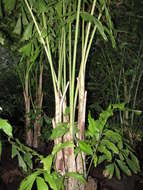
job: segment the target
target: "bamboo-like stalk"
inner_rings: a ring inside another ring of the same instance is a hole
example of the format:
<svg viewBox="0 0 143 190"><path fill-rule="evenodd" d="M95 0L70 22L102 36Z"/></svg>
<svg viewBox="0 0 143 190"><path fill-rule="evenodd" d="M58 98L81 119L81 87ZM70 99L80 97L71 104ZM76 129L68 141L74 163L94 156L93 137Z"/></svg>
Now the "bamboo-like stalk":
<svg viewBox="0 0 143 190"><path fill-rule="evenodd" d="M30 127L31 122L30 117L30 104L29 89L29 80L28 75L29 77L27 70L28 72L29 65L29 61L27 61L27 69L26 67L27 72L26 70L25 83L24 95L25 103L25 115L26 113L25 117L26 133L26 144L31 147L32 146L33 138L33 133L31 128Z"/></svg>
<svg viewBox="0 0 143 190"><path fill-rule="evenodd" d="M33 142L33 146L34 148L38 148L38 139L40 135L40 131L41 127L40 124L41 114L43 99L42 85L43 81L42 76L43 78L43 64L40 64L40 73L39 80L39 84L37 92L37 103L36 101L37 105L37 110L35 111L39 112L36 116L34 124L34 129Z"/></svg>
<svg viewBox="0 0 143 190"><path fill-rule="evenodd" d="M54 91L56 91L56 82L57 80L55 72L53 65L52 57L51 56L51 52L50 50L48 36L46 39L46 44L44 38L43 39L42 34L40 30L36 20L32 11L32 9L29 4L27 0L24 0L26 4L31 16L36 28L42 43L46 53L50 66L52 75L52 79L54 88ZM46 45L47 42L47 47Z"/></svg>
<svg viewBox="0 0 143 190"><path fill-rule="evenodd" d="M78 130L79 128L78 138L83 141L84 137L86 105L87 93L85 90L85 74L86 64L89 53L91 46L96 30L97 26L94 27L91 34L91 24L92 23L88 22L86 27L86 23L83 19L82 24L82 46L80 67L77 82L76 81L76 76L77 54L78 38L80 22L80 13L82 5L82 0L75 1L76 9L76 22L75 26L74 43L72 47L73 38L72 37L72 25L70 22L68 25L68 36L66 36L66 31L64 25L61 29L58 51L59 60L58 61L58 77L54 69L52 56L48 36L44 39L40 30L38 24L28 1L29 0L24 0L27 6L34 23L37 31L39 35L47 56L50 66L51 70L54 89L55 97L55 116L53 120L52 119L54 129L58 124L60 122L67 121L70 131L71 131L62 138L55 139L55 144L65 141L69 141L69 140L74 142L74 128L75 116L77 101L78 96ZM67 172L76 172L76 168L78 173L84 173L85 169L85 156L86 155L82 154L82 160L79 154L76 161L75 159L74 148L67 148L57 153L56 165L56 169L63 174L67 168ZM63 114L67 104L67 101L66 103L68 84L69 86L69 97L70 113L69 120L65 118ZM69 82L67 82L67 78L66 71L67 70L66 63L66 40L68 40L68 52L69 74ZM69 178L67 189L70 190L74 190L76 185L76 181L71 178ZM63 17L65 14L67 9L70 13L72 9L72 5L70 1L69 6L65 7L65 1L63 0L62 11ZM97 0L93 0L92 6L90 14L93 15L95 10ZM42 14L44 28L47 29L46 22L45 13ZM98 19L100 20L102 13L99 13ZM79 190L84 189L83 185ZM65 169L65 161L67 167ZM84 8L84 1L83 3L83 10ZM77 160L77 168L76 166L76 162Z"/></svg>
<svg viewBox="0 0 143 190"><path fill-rule="evenodd" d="M73 64L72 71L71 84L70 88L71 86L70 92L71 90L70 96L71 94L70 105L70 132L73 137L73 133L74 119L74 112L73 114L74 106L74 98L75 82L75 72L76 64L77 48L78 37L79 27L79 20L80 12L81 4L81 0L78 1L77 12L76 22L75 33L74 45L73 56Z"/></svg>

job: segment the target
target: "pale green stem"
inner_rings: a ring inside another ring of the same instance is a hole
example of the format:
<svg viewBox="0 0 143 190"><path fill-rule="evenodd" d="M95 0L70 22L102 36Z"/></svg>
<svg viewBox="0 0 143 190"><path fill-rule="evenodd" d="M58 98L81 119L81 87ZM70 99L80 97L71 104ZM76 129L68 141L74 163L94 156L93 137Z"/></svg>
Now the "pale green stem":
<svg viewBox="0 0 143 190"><path fill-rule="evenodd" d="M39 36L44 48L49 62L51 70L53 83L54 87L54 91L56 95L56 76L55 71L54 69L52 60L50 51L48 37L47 40L47 44L48 42L47 47L44 40L42 36L42 34L40 30L34 15L30 6L27 0L25 0L25 2L32 18L36 28L37 32L38 32Z"/></svg>
<svg viewBox="0 0 143 190"><path fill-rule="evenodd" d="M86 34L85 38L84 47L82 53L82 54L81 69L79 70L83 70L84 69L85 59L87 47L88 42L89 38L90 30L91 26L91 22L89 22L87 26ZM96 0L94 0L92 6L91 15L95 14L94 13L95 8L96 4Z"/></svg>
<svg viewBox="0 0 143 190"><path fill-rule="evenodd" d="M58 73L58 84L59 90L62 82L62 74L63 60L63 30L62 28L62 33L60 42L59 43L59 60Z"/></svg>
<svg viewBox="0 0 143 190"><path fill-rule="evenodd" d="M85 41L84 43L84 29L85 30L84 26L84 22L81 24L83 24L82 27L82 58L80 68L78 79L80 79L80 74L82 74L80 73L85 74L85 66L88 56L89 51L91 46L96 29L95 28L95 32L93 29L92 36L90 38L89 44L88 46L88 50L87 47L89 36L91 25L91 23L88 23L86 34ZM96 0L94 0L92 7L91 14L92 16L94 13L94 12L96 4ZM76 91L75 96L75 100L74 107L76 107L77 97L78 96L77 89ZM77 82L77 87L75 88L78 89L79 87L78 88L78 84ZM86 52L87 49L87 54ZM86 57L86 62L85 60ZM79 81L82 82L83 82L83 81ZM84 78L82 79L84 80ZM84 44L84 47L83 45Z"/></svg>
<svg viewBox="0 0 143 190"><path fill-rule="evenodd" d="M70 109L70 132L73 137L73 133L74 119L74 112L73 114L74 108L74 96L75 80L75 74L76 62L77 46L78 39L79 25L80 8L81 6L81 0L79 0L78 3L77 13L76 22L75 38L74 42L74 46L73 61L72 75L71 94Z"/></svg>
<svg viewBox="0 0 143 190"><path fill-rule="evenodd" d="M84 66L84 71L86 66L86 65L89 53L91 46L91 45L93 41L94 37L97 27L98 26L94 26L94 28L91 35L87 49L85 57ZM100 13L98 17L98 19L99 21L102 15L102 13Z"/></svg>
<svg viewBox="0 0 143 190"><path fill-rule="evenodd" d="M64 32L64 42L63 46L64 56L64 90L66 86L66 40L65 29Z"/></svg>
<svg viewBox="0 0 143 190"><path fill-rule="evenodd" d="M82 53L84 49L85 33L85 22L83 18L82 21ZM84 10L84 3L83 5L83 12Z"/></svg>
<svg viewBox="0 0 143 190"><path fill-rule="evenodd" d="M72 67L71 69L72 65L71 67L72 57L72 47L71 43L72 45L71 32L72 34L71 27L71 23L69 23L69 34L68 35L69 47L68 51L69 51L68 59L69 65L69 92L70 106L70 113L72 110L72 106L71 108L72 104L71 106L72 98L72 84L71 86L72 82ZM71 12L71 4L69 7L69 12ZM71 117L71 114L70 115Z"/></svg>
<svg viewBox="0 0 143 190"><path fill-rule="evenodd" d="M63 45L63 55L64 69L64 79L63 84L64 88L63 86L63 92L65 90L66 86L66 37L65 26L63 29L63 36L64 40ZM65 3L63 0L63 15L65 15L66 11Z"/></svg>

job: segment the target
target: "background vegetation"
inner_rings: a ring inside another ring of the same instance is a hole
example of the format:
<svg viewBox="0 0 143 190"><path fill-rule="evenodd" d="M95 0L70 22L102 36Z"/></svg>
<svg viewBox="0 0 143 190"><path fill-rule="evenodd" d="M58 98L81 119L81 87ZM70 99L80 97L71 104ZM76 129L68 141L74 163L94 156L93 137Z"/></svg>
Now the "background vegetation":
<svg viewBox="0 0 143 190"><path fill-rule="evenodd" d="M30 0L31 9L41 31L42 37L39 38L38 33L30 13L24 1L8 0L6 1L0 0L0 105L2 109L0 112L1 118L8 119L12 126L13 130L13 135L3 129L7 126L11 132L9 124L4 120L0 120L0 128L4 132L1 136L1 143L7 143L4 133L10 137L9 141L12 146L12 158L17 157L18 163L23 170L23 176L29 176L21 183L20 190L31 188L36 180L38 190L43 188L60 189L66 188L70 190L68 184L71 178L77 179L83 184L88 177L92 166L96 167L102 165L104 176L111 178L115 175L120 180L123 174L130 176L133 172L136 174L142 172L142 156L140 153L140 146L142 148L143 128L143 98L142 94L143 90L143 40L142 33L143 5L141 1L133 0L131 4L129 0L97 1L97 13L93 14L96 18L101 14L104 3L108 8L103 11L100 24L96 19L97 30L93 39L89 54L88 59L84 57L83 48L87 44L83 40L87 33L84 29L84 25L92 21L95 25L93 18L86 14L81 17L82 23L80 27L76 26L76 12L78 16L78 8L76 3L70 4L64 2L43 0L39 1ZM77 127L79 124L77 109L83 108L83 104L79 104L75 112L70 109L73 105L73 101L77 94L69 87L71 91L67 92L66 88L69 81L76 86L76 78L70 78L70 68L78 78L86 86L80 89L84 93L87 91L87 104L86 109L84 138L80 138ZM84 160L86 154L86 172L80 170L60 173L56 165L58 156L61 150L65 150L67 147L74 151L75 157L81 156ZM60 92L62 98L66 92L65 108L62 113L63 116L61 120L56 121L57 98ZM70 61L70 55L69 50L64 47L71 47L77 53L76 64L76 69L74 72L74 67L65 68L65 63ZM60 144L56 139L65 138L71 129L66 129L69 124L73 130L72 132L71 143L65 141L59 146L53 146L53 140L55 145ZM92 7L92 1L84 1L82 10L89 13ZM82 75L79 71L82 67L82 57L87 61L85 75L85 80L83 80ZM82 38L77 38L79 43L76 48L76 30L79 34L83 34ZM52 121L54 117L58 128L53 130ZM44 52L42 38L47 45L47 53ZM55 185L58 179L59 187ZM65 17L65 10L69 11ZM94 32L94 25L90 27ZM79 185L78 190L84 187ZM40 161L44 166L39 166ZM53 72L51 63L55 69ZM73 122L68 118L74 118ZM91 39L91 32L88 38ZM73 28L68 29L68 25ZM71 37L70 41L67 37ZM50 51L48 46L50 43Z"/></svg>

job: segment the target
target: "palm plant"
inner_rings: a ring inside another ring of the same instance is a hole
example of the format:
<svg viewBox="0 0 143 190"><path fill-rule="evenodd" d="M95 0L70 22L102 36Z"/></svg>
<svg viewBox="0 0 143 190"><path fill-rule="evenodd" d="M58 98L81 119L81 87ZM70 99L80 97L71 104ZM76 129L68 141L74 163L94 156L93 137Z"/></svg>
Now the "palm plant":
<svg viewBox="0 0 143 190"><path fill-rule="evenodd" d="M55 135L55 145L66 143L66 148L57 152L56 163L56 170L63 174L66 172L78 172L86 175L85 160L85 155L78 153L76 157L74 152L75 134L75 126L76 124L78 129L77 138L80 140L84 140L85 117L87 93L85 89L85 74L87 61L92 42L97 29L105 40L107 40L106 32L109 33L112 38L112 42L114 43L113 34L113 27L108 10L108 5L106 1L97 1L95 0L91 3L87 1L83 2L80 0L76 2L70 1L69 2L63 1L58 1L49 3L43 0L37 2L25 0L25 3L35 25L33 30L37 32L39 36L39 39L43 46L50 65L53 83L55 99L55 115L53 119L53 126L55 133L62 128L65 123L68 130L65 131L59 135ZM70 178L69 179L67 189L75 189L76 181ZM76 71L78 57L77 55L78 51L77 48L81 46L80 57L79 69ZM104 12L107 20L107 26L102 26L102 17ZM56 60L58 63L58 71L55 70L54 57L54 50L56 53ZM48 15L48 10L52 10L52 16ZM76 113L77 103L78 105L78 115L76 118ZM80 39L79 35L81 35L81 45L80 44ZM54 40L53 42L52 36L54 36ZM54 43L54 48L51 47ZM67 115L65 113L69 110ZM67 92L69 87L69 93ZM77 117L77 123L75 122ZM69 72L67 76L67 71Z"/></svg>

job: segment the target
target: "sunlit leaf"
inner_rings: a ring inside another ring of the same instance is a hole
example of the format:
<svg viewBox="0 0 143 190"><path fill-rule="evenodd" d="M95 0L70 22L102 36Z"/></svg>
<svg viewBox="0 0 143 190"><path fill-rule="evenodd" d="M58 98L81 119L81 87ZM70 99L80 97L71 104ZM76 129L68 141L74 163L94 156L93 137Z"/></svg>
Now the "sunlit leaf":
<svg viewBox="0 0 143 190"><path fill-rule="evenodd" d="M43 163L43 167L45 171L46 170L49 174L50 173L52 164L53 157L54 156L50 155L46 157L41 159L41 163Z"/></svg>
<svg viewBox="0 0 143 190"><path fill-rule="evenodd" d="M58 190L56 182L53 175L51 174L46 173L48 172L44 172L44 178L47 183L48 183L51 188L51 189L56 190Z"/></svg>
<svg viewBox="0 0 143 190"><path fill-rule="evenodd" d="M79 141L79 144L80 150L88 155L93 155L93 152L90 144L89 144L84 141Z"/></svg>
<svg viewBox="0 0 143 190"><path fill-rule="evenodd" d="M74 145L72 141L66 141L68 142L60 143L54 146L52 153L52 155L54 155L61 150L65 148L74 147Z"/></svg>
<svg viewBox="0 0 143 190"><path fill-rule="evenodd" d="M43 178L39 177L37 177L36 180L37 186L37 190L49 190L48 186L45 182Z"/></svg>
<svg viewBox="0 0 143 190"><path fill-rule="evenodd" d="M89 135L93 137L95 134L96 133L100 134L99 133L99 129L95 127L95 123L96 124L94 119L91 117L91 113L89 112L88 116L88 120L89 126L88 127Z"/></svg>
<svg viewBox="0 0 143 190"><path fill-rule="evenodd" d="M97 155L94 155L94 167L96 168L98 162L98 158Z"/></svg>
<svg viewBox="0 0 143 190"><path fill-rule="evenodd" d="M122 103L118 104L112 104L114 110L115 109L119 109L123 111L125 108L125 103Z"/></svg>
<svg viewBox="0 0 143 190"><path fill-rule="evenodd" d="M31 54L31 49L32 45L30 41L29 43L25 45L21 48L20 47L19 52L24 54L25 55L29 57Z"/></svg>
<svg viewBox="0 0 143 190"><path fill-rule="evenodd" d="M38 174L39 175L40 174L39 171L37 171L28 176L22 181L20 185L19 190L31 190L34 182Z"/></svg>
<svg viewBox="0 0 143 190"><path fill-rule="evenodd" d="M61 137L68 132L69 129L68 128L67 123L59 123L57 127L52 130L52 133L50 139L54 140L55 139L59 137Z"/></svg>
<svg viewBox="0 0 143 190"><path fill-rule="evenodd" d="M10 137L12 137L12 127L8 122L8 121L4 119L0 119L0 129L4 131L4 133Z"/></svg>

